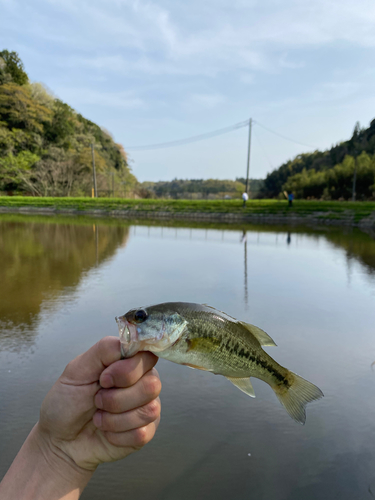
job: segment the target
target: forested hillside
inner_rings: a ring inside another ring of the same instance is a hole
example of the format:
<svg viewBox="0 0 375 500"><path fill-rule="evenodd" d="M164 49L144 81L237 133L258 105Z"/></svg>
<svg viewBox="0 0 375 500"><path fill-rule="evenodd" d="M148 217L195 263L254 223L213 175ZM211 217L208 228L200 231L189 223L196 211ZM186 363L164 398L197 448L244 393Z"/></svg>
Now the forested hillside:
<svg viewBox="0 0 375 500"><path fill-rule="evenodd" d="M173 181L143 182L141 186L142 190L141 193L143 197L154 198L192 199L216 199L225 197L236 198L240 198L245 189L245 185L241 181L209 179L205 180L201 179L193 179L189 180L175 179Z"/></svg>
<svg viewBox="0 0 375 500"><path fill-rule="evenodd" d="M40 196L78 196L91 195L92 185L92 163L91 144L94 144L97 176L98 193L108 195L114 189L117 196L131 194L137 182L128 165L126 153L120 144L116 144L109 133L85 118L65 103L51 94L41 83L31 83L20 59L16 53L3 50L0 54L0 191L24 193Z"/></svg>
<svg viewBox="0 0 375 500"><path fill-rule="evenodd" d="M375 120L374 119L368 128L361 128L357 122L350 140L337 144L325 152L318 151L302 154L287 162L266 176L260 197L267 198L277 197L283 190L293 191L297 198L349 199L352 197L353 179L355 175L356 193L356 199L375 199Z"/></svg>

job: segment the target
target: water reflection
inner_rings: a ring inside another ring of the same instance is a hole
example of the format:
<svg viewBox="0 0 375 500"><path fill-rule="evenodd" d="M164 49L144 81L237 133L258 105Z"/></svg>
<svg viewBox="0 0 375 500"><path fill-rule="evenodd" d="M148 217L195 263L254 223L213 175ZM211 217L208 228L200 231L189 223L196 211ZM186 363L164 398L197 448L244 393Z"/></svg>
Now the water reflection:
<svg viewBox="0 0 375 500"><path fill-rule="evenodd" d="M285 413L266 384L254 380L257 398L252 400L233 388L225 379L160 360L158 367L163 383L163 419L155 440L147 449L123 462L101 467L82 497L90 500L121 499L125 493L133 499L155 500L203 498L209 500L225 498L284 500L326 498L352 499L371 497L367 487L374 484L375 457L373 450L375 439L374 415L375 385L370 365L375 359L374 335L375 241L369 234L333 228L312 228L269 226L148 223L136 222L129 229L127 221L117 219L0 217L0 254L1 260L0 317L11 326L13 344L25 345L25 337L39 335L35 349L27 349L28 357L1 351L10 346L4 330L0 335L0 433L1 437L0 475L5 472L25 436L37 419L41 401L66 364L106 334L117 335L114 316L134 306L171 300L206 302L238 318L261 326L278 342L275 359L323 388L326 398L308 410L307 426L298 426ZM347 287L346 270L351 265L352 285ZM61 313L70 297L75 302ZM244 312L244 303L250 306L252 311Z"/></svg>
<svg viewBox="0 0 375 500"><path fill-rule="evenodd" d="M1 348L20 348L23 344L32 342L40 313L45 309L47 301L53 308L53 303L64 294L71 296L85 273L104 262L113 255L118 246L126 244L129 231L128 227L102 226L97 224L81 225L77 224L28 222L0 218L0 344Z"/></svg>
<svg viewBox="0 0 375 500"><path fill-rule="evenodd" d="M353 230L352 231L342 232L338 231L326 234L326 238L336 247L344 249L348 265L349 266L351 261L358 261L369 276L375 276L375 234L371 233L368 235L359 231Z"/></svg>
<svg viewBox="0 0 375 500"><path fill-rule="evenodd" d="M99 221L95 219L79 219L20 216L8 216L0 217L0 258L2 264L0 270L0 337L1 347L14 348L32 342L35 334L34 330L40 314L46 307L51 308L56 300L64 294L71 298L75 289L85 273L101 264L111 257L120 245L126 245L129 234L129 226L123 221ZM240 241L243 246L243 298L246 311L249 303L248 276L248 252L252 245L270 244L270 235L274 236L273 245L278 246L279 234L284 235L287 246L298 245L298 238L304 235L317 240L322 237L335 247L344 249L347 263L348 283L350 284L351 270L354 262L359 263L369 277L375 277L375 239L373 234L366 234L358 230L343 231L336 228L313 229L309 228L293 228L294 240L290 228L267 226L247 226L240 229ZM227 244L236 241L231 237L241 228L232 226L222 226L220 232L205 224L187 228L176 225L172 228L148 223L144 229L141 224L131 226L134 236L146 230L148 239L187 239L194 241L213 242Z"/></svg>
<svg viewBox="0 0 375 500"><path fill-rule="evenodd" d="M247 311L248 307L248 285L247 264L247 235L246 230L243 230L241 241L244 245L244 296L245 308Z"/></svg>

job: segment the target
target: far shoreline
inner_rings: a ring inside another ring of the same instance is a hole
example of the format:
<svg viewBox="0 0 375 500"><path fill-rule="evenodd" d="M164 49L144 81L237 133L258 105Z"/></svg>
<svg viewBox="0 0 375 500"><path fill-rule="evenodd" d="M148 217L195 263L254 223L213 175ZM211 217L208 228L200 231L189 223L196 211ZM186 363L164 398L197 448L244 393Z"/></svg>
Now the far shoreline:
<svg viewBox="0 0 375 500"><path fill-rule="evenodd" d="M13 197L3 196L0 200L0 213L6 213L83 216L120 218L125 219L139 219L165 221L194 221L228 223L276 224L291 225L328 225L367 228L375 228L375 202L351 202L296 200L291 208L285 200L249 200L243 209L242 200L172 200L150 199L80 198L48 198L26 197L17 196Z"/></svg>

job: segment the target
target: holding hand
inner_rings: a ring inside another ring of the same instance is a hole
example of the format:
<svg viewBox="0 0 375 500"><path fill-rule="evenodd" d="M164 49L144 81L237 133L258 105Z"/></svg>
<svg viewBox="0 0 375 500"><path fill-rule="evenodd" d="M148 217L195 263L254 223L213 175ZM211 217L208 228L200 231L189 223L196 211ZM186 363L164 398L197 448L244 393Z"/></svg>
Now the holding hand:
<svg viewBox="0 0 375 500"><path fill-rule="evenodd" d="M157 358L149 352L142 352L129 359L121 360L119 339L107 336L87 351L70 362L43 402L39 421L30 434L0 486L0 500L26 499L33 498L53 500L63 498L68 500L77 498L99 463L118 460L139 449L153 438L160 419L160 404L158 396L162 387L155 368ZM51 485L46 477L52 478Z"/></svg>

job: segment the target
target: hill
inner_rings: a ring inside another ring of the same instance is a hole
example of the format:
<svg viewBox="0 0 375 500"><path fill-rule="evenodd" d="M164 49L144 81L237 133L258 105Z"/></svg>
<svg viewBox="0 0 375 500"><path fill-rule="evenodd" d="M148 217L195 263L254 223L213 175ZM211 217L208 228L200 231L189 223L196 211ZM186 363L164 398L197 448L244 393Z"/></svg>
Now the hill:
<svg viewBox="0 0 375 500"><path fill-rule="evenodd" d="M98 193L108 195L115 190L117 196L132 193L137 182L128 165L126 153L120 144L116 144L109 133L78 113L67 104L54 96L40 83L31 83L20 59L17 53L4 50L0 52L0 191L24 193L40 196L86 196L91 194L92 184L92 162L91 145L94 143Z"/></svg>
<svg viewBox="0 0 375 500"><path fill-rule="evenodd" d="M353 179L355 175L357 199L375 199L375 118L368 128L361 128L357 122L350 140L339 143L326 151L316 151L299 155L292 160L291 159L266 176L260 195L263 199L277 197L283 190L292 191L298 198L350 199L352 195Z"/></svg>

